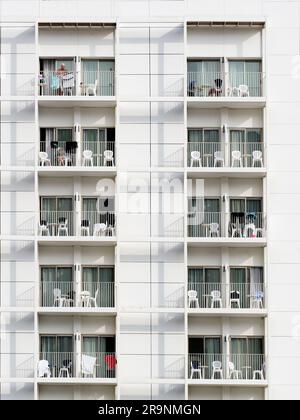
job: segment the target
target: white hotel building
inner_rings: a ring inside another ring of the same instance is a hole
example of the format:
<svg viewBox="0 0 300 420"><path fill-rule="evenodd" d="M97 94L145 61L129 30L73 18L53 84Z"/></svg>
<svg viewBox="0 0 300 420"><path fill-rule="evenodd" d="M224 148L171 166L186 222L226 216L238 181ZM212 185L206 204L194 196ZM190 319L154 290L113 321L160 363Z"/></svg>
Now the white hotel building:
<svg viewBox="0 0 300 420"><path fill-rule="evenodd" d="M0 0L1 79L1 118L0 127L1 157L1 251L0 314L1 318L0 369L1 399L116 399L177 400L298 399L300 394L300 194L299 169L300 145L300 2L291 0Z"/></svg>

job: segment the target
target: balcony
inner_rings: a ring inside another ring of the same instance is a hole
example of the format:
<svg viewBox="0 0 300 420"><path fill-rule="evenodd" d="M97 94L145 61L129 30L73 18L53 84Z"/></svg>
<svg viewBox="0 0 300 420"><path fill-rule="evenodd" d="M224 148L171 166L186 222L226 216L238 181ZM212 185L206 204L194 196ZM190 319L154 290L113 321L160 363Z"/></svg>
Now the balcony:
<svg viewBox="0 0 300 420"><path fill-rule="evenodd" d="M253 213L239 213L233 212L229 213L213 212L196 212L188 212L188 238L210 238L214 239L225 238L244 240L252 240L266 237L266 214L257 212Z"/></svg>
<svg viewBox="0 0 300 420"><path fill-rule="evenodd" d="M76 286L74 282L50 281L41 281L40 288L40 304L41 308L50 308L56 311L67 311L71 312L77 309L82 309L87 312L90 311L96 311L104 309L110 309L115 308L115 282L83 282L77 290Z"/></svg>
<svg viewBox="0 0 300 420"><path fill-rule="evenodd" d="M114 71L84 71L80 72L66 71L59 71L41 71L38 77L39 95L44 96L115 96L114 81Z"/></svg>
<svg viewBox="0 0 300 420"><path fill-rule="evenodd" d="M233 72L188 72L187 77L187 86L188 108L206 108L211 107L216 108L220 108L225 106L229 108L263 108L266 102L264 88L264 74L261 72L243 72L239 73Z"/></svg>
<svg viewBox="0 0 300 420"><path fill-rule="evenodd" d="M64 142L66 141L54 141L49 148L45 142L40 142L39 161L39 166L45 169L50 168L70 169L70 167L76 167L89 168L100 167L115 170L115 142L100 142L84 141L81 146L81 155L78 149L78 143L74 141Z"/></svg>
<svg viewBox="0 0 300 420"><path fill-rule="evenodd" d="M220 72L188 72L187 82L188 88L187 95L191 97L225 97L238 98L261 97L263 92L263 72L236 72L232 73Z"/></svg>
<svg viewBox="0 0 300 420"><path fill-rule="evenodd" d="M217 173L222 172L226 173L230 172L239 173L245 172L250 173L265 172L265 147L264 143L260 142L251 143L249 142L238 143L234 142L229 143L213 142L189 142L187 148L188 157L187 162L189 172L200 172Z"/></svg>
<svg viewBox="0 0 300 420"><path fill-rule="evenodd" d="M245 312L249 313L253 312L264 312L265 306L265 285L262 283L232 283L228 284L216 283L189 282L188 287L188 299L187 303L189 312L194 313L223 312L227 313L234 312L241 313Z"/></svg>
<svg viewBox="0 0 300 420"><path fill-rule="evenodd" d="M106 241L115 237L116 231L115 212L111 211L84 211L80 212L70 211L46 211L42 210L40 213L40 219L38 227L38 236L43 239L51 241L55 240L63 243L78 239L84 242L95 241Z"/></svg>
<svg viewBox="0 0 300 420"><path fill-rule="evenodd" d="M51 352L45 351L39 353L39 360L37 368L37 372L38 380L43 382L48 381L52 381L57 378L57 380L62 382L69 381L73 378L89 379L91 382L95 379L114 379L116 376L116 365L117 363L115 353L99 352L87 352L83 353L67 352Z"/></svg>
<svg viewBox="0 0 300 420"><path fill-rule="evenodd" d="M195 383L211 383L216 382L217 384L228 383L228 386L237 381L240 383L244 381L250 386L252 381L254 385L266 385L266 371L265 356L262 354L231 354L227 355L223 354L207 354L193 353L189 355L189 379Z"/></svg>

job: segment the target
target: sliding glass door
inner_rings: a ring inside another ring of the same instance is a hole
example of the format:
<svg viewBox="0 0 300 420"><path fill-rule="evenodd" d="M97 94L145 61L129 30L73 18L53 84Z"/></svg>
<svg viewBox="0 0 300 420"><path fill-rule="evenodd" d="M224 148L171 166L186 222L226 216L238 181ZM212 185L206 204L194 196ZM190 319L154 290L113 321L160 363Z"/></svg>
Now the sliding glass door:
<svg viewBox="0 0 300 420"><path fill-rule="evenodd" d="M212 363L215 361L219 361L223 362L221 340L220 336L205 336L201 337L189 337L189 345L190 365L192 361L199 366L197 367L202 366L204 378L209 379L212 375Z"/></svg>
<svg viewBox="0 0 300 420"><path fill-rule="evenodd" d="M111 378L115 376L115 368L116 364L115 353L115 337L111 336L82 336L82 355L91 356L96 358L95 371L95 376L98 378Z"/></svg>
<svg viewBox="0 0 300 420"><path fill-rule="evenodd" d="M66 224L67 226L68 235L74 235L73 224L73 198L69 197L41 197L40 200L41 218L41 222L46 223L49 229L51 235L58 235L59 227L61 223ZM66 234L63 231L62 234Z"/></svg>
<svg viewBox="0 0 300 420"><path fill-rule="evenodd" d="M188 236L193 237L205 237L209 236L210 223L217 223L220 229L221 220L219 210L220 206L220 202L218 198L210 198L192 197L188 199Z"/></svg>
<svg viewBox="0 0 300 420"><path fill-rule="evenodd" d="M230 359L234 363L235 369L242 371L243 377L245 379L252 379L254 370L264 370L264 342L263 337L231 337L230 343L231 349Z"/></svg>
<svg viewBox="0 0 300 420"><path fill-rule="evenodd" d="M75 302L75 296L73 280L73 266L65 266L61 267L57 266L42 266L41 269L41 306L60 306L61 300L60 302L59 296L62 296L66 299L68 299L68 306L73 306Z"/></svg>
<svg viewBox="0 0 300 420"><path fill-rule="evenodd" d="M114 69L115 65L113 60L88 60L84 59L86 60L82 60L82 81L84 86L91 86L96 87L96 94L102 96L110 96L114 95Z"/></svg>
<svg viewBox="0 0 300 420"><path fill-rule="evenodd" d="M73 352L73 336L69 335L50 335L46 336L41 336L40 339L40 360L48 360L51 373L51 376L56 377L62 375L66 376L66 372L63 373L62 369L67 368L70 376L73 376L75 359Z"/></svg>
<svg viewBox="0 0 300 420"><path fill-rule="evenodd" d="M249 96L261 96L261 61L253 60L229 60L229 74L230 84L231 88L237 88L241 85L246 85L249 89Z"/></svg>
<svg viewBox="0 0 300 420"><path fill-rule="evenodd" d="M230 295L233 294L239 293L240 305L241 308L251 308L251 301L257 297L259 293L263 299L263 267L230 267Z"/></svg>
<svg viewBox="0 0 300 420"><path fill-rule="evenodd" d="M221 71L221 64L220 60L193 60L188 62L188 94L191 96L209 96L214 88L222 88L223 82Z"/></svg>
<svg viewBox="0 0 300 420"><path fill-rule="evenodd" d="M191 154L194 150L200 152L200 157L202 166L209 167L214 167L214 158L215 152L222 152L222 145L220 141L220 130L216 128L217 129L203 129L188 129L188 146L189 166L191 163Z"/></svg>
<svg viewBox="0 0 300 420"><path fill-rule="evenodd" d="M94 297L97 296L96 302L98 307L114 307L114 267L96 266L82 267L82 290L87 291Z"/></svg>
<svg viewBox="0 0 300 420"><path fill-rule="evenodd" d="M201 267L197 268L188 268L188 290L193 290L197 291L197 296L199 303L199 308L206 308L210 307L210 296L212 291L217 290L221 292L221 273L220 268L210 268Z"/></svg>

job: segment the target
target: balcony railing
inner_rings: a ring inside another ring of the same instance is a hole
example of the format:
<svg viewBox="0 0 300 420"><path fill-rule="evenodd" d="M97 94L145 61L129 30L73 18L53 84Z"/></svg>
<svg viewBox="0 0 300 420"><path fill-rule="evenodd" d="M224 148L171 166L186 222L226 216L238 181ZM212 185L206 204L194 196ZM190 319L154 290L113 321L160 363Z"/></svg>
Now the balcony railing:
<svg viewBox="0 0 300 420"><path fill-rule="evenodd" d="M98 352L94 353L88 352L82 352L79 354L72 352L50 352L46 351L40 353L39 357L40 357L37 368L37 374L38 378L61 378L63 382L64 378L115 378L116 372L116 360L115 353Z"/></svg>
<svg viewBox="0 0 300 420"><path fill-rule="evenodd" d="M73 96L77 95L90 96L114 96L114 71L83 71L79 73L72 71L63 71L57 70L55 71L41 71L38 76L39 94L42 96Z"/></svg>
<svg viewBox="0 0 300 420"><path fill-rule="evenodd" d="M109 211L106 212L104 211L99 212L95 211L81 211L81 236L115 236L116 221L115 220L115 212Z"/></svg>
<svg viewBox="0 0 300 420"><path fill-rule="evenodd" d="M81 152L79 152L78 143L74 141L62 142L64 141L55 141L47 147L46 142L40 142L39 163L40 166L53 166L58 167L81 166L97 167L115 166L115 142L103 142L99 141L95 142L89 141L83 141L81 148Z"/></svg>
<svg viewBox="0 0 300 420"><path fill-rule="evenodd" d="M262 380L266 379L266 375L265 356L261 354L232 354L228 355L220 354L205 354L193 353L189 355L189 378L191 379L208 380L206 379L215 380L256 380Z"/></svg>
<svg viewBox="0 0 300 420"><path fill-rule="evenodd" d="M188 96L199 97L222 97L226 96L233 97L262 97L263 72L235 72L231 73L217 72L188 72L187 81L188 90L187 92Z"/></svg>
<svg viewBox="0 0 300 420"><path fill-rule="evenodd" d="M56 236L60 237L73 236L92 236L96 237L101 236L115 236L116 230L115 211L81 211L81 213L77 213L73 211L46 211L42 210L40 213L40 219L38 229L38 236Z"/></svg>
<svg viewBox="0 0 300 420"><path fill-rule="evenodd" d="M188 142L188 161L187 163L189 167L199 167L210 168L214 167L251 168L264 167L265 163L265 148L264 143L258 142L249 143L247 142L242 143L238 142L225 143L217 142Z"/></svg>
<svg viewBox="0 0 300 420"><path fill-rule="evenodd" d="M44 211L40 211L40 218L38 236L74 236L75 232L74 225L74 211L46 211L42 210Z"/></svg>
<svg viewBox="0 0 300 420"><path fill-rule="evenodd" d="M218 308L243 309L261 309L265 308L265 288L263 283L232 283L228 284L216 283L189 282L188 287L188 308L209 308L213 309Z"/></svg>
<svg viewBox="0 0 300 420"><path fill-rule="evenodd" d="M114 71L82 71L81 74L81 94L87 96L114 96Z"/></svg>
<svg viewBox="0 0 300 420"><path fill-rule="evenodd" d="M188 213L188 237L197 237L216 238L220 237L241 238L258 238L265 237L266 233L266 217L265 213L254 212L250 213L234 212L230 213L212 212L200 212L197 211Z"/></svg>
<svg viewBox="0 0 300 420"><path fill-rule="evenodd" d="M42 281L40 291L40 303L42 307L51 307L66 308L75 307L80 308L84 307L91 308L113 308L115 305L115 282L83 282L81 285L81 289L76 291L75 285L73 282L51 281Z"/></svg>

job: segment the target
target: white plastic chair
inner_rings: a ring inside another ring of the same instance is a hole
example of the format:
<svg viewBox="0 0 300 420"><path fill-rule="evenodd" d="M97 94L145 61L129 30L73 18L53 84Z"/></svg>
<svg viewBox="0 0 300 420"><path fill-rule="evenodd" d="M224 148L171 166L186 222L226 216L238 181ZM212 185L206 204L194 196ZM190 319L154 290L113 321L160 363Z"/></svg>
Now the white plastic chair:
<svg viewBox="0 0 300 420"><path fill-rule="evenodd" d="M45 166L45 164L51 165L51 162L49 158L48 157L48 153L46 152L39 152L39 158L40 166Z"/></svg>
<svg viewBox="0 0 300 420"><path fill-rule="evenodd" d="M88 300L88 306L91 307L93 303L94 307L98 307L97 303L97 299L99 294L99 289L97 289L95 293L95 296L93 297L89 297Z"/></svg>
<svg viewBox="0 0 300 420"><path fill-rule="evenodd" d="M212 236L218 237L220 236L219 223L210 223L209 226L209 237L214 237Z"/></svg>
<svg viewBox="0 0 300 420"><path fill-rule="evenodd" d="M90 166L93 166L93 152L90 150L84 150L83 153L83 166L87 166L87 164L90 164Z"/></svg>
<svg viewBox="0 0 300 420"><path fill-rule="evenodd" d="M48 223L46 221L43 221L39 222L39 233L38 231L39 236L43 236L44 232L46 235L46 236L50 236L50 232L49 230Z"/></svg>
<svg viewBox="0 0 300 420"><path fill-rule="evenodd" d="M215 379L215 374L219 374L220 375L220 379L224 379L223 378L222 363L219 361L213 361L212 364L212 375L211 379Z"/></svg>
<svg viewBox="0 0 300 420"><path fill-rule="evenodd" d="M54 290L53 288L53 295L54 297L53 306L57 306L56 305L57 302L59 307L63 307L65 305L66 301L66 297L62 295L62 293L60 289L59 288L55 288Z"/></svg>
<svg viewBox="0 0 300 420"><path fill-rule="evenodd" d="M241 86L240 84L238 88L239 94L239 96L244 97L249 97L250 95L249 89L248 85L241 84Z"/></svg>
<svg viewBox="0 0 300 420"><path fill-rule="evenodd" d="M194 379L193 378L194 373L198 373L199 377L199 379L202 379L202 369L199 363L200 362L195 361L191 361L191 372L190 379Z"/></svg>
<svg viewBox="0 0 300 420"><path fill-rule="evenodd" d="M93 236L105 236L107 229L107 225L103 223L98 223L94 224L93 232Z"/></svg>
<svg viewBox="0 0 300 420"><path fill-rule="evenodd" d="M213 290L212 292L211 290L211 308L214 308L216 303L219 304L219 308L222 308L222 305L221 292L217 290Z"/></svg>
<svg viewBox="0 0 300 420"><path fill-rule="evenodd" d="M113 151L109 150L105 150L103 153L104 159L104 166L107 166L107 163L110 162L111 162L111 165L114 166L114 156Z"/></svg>
<svg viewBox="0 0 300 420"><path fill-rule="evenodd" d="M193 303L194 303L196 308L199 308L199 301L197 295L198 294L197 291L193 290L189 290L187 293L188 297L188 307L190 308Z"/></svg>
<svg viewBox="0 0 300 420"><path fill-rule="evenodd" d="M230 291L230 300L229 304L230 308L232 308L232 304L237 305L237 308L240 308L240 292L238 291L232 290L234 291Z"/></svg>
<svg viewBox="0 0 300 420"><path fill-rule="evenodd" d="M95 96L97 95L97 91L98 81L96 78L95 83L87 84L85 86L85 95L88 96Z"/></svg>
<svg viewBox="0 0 300 420"><path fill-rule="evenodd" d="M225 165L224 159L222 151L215 151L214 154L214 167L216 167L219 162L223 168Z"/></svg>
<svg viewBox="0 0 300 420"><path fill-rule="evenodd" d="M252 152L252 167L256 166L255 165L255 163L259 163L262 168L263 166L262 151L256 150Z"/></svg>
<svg viewBox="0 0 300 420"><path fill-rule="evenodd" d="M229 375L229 379L234 379L235 376L235 379L242 379L242 371L240 370L235 369L234 363L230 362L228 362Z"/></svg>
<svg viewBox="0 0 300 420"><path fill-rule="evenodd" d="M37 370L37 374L39 378L41 378L45 376L49 378L51 377L51 371L50 369L48 360L39 360L38 363Z"/></svg>
<svg viewBox="0 0 300 420"><path fill-rule="evenodd" d="M241 168L242 166L243 168L242 156L240 151L236 150L237 151L232 151L232 162L231 167L234 167L235 162L237 162Z"/></svg>
<svg viewBox="0 0 300 420"><path fill-rule="evenodd" d="M251 301L251 307L260 309L259 308L263 309L263 301L264 293L261 291L257 291Z"/></svg>
<svg viewBox="0 0 300 420"><path fill-rule="evenodd" d="M60 219L59 217L58 232L58 236L61 236L62 233L65 233L65 236L68 236L68 219L61 217Z"/></svg>
<svg viewBox="0 0 300 420"><path fill-rule="evenodd" d="M63 361L63 366L60 368L58 377L65 377L69 378L70 376L70 370L72 366L72 362L70 361Z"/></svg>
<svg viewBox="0 0 300 420"><path fill-rule="evenodd" d="M199 167L202 167L201 160L201 155L199 151L192 151L191 154L191 167L193 167L194 163L194 162L198 162Z"/></svg>

